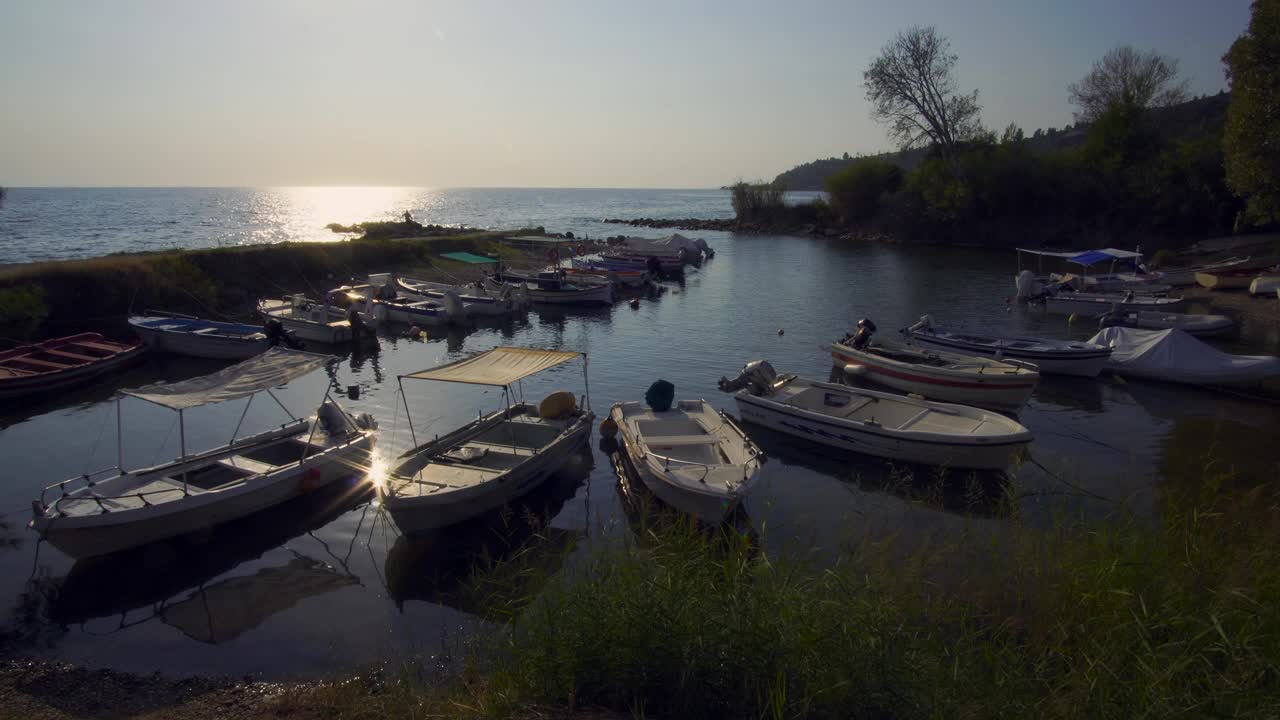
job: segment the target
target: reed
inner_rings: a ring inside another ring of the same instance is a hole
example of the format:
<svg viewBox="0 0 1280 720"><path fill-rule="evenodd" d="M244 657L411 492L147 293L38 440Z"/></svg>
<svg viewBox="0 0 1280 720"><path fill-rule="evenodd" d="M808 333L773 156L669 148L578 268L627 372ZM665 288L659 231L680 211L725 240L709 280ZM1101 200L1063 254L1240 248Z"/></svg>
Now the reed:
<svg viewBox="0 0 1280 720"><path fill-rule="evenodd" d="M632 519L632 531L578 555L538 586L537 596L500 598L511 619L482 635L454 680L427 684L401 673L395 693L378 700L380 712L403 712L409 705L387 706L388 699L453 716L495 717L525 714L533 707L601 707L631 717L1277 717L1280 709L1280 494L1274 481L1229 494L1213 464L1206 462L1201 484L1164 494L1157 523L1120 511L1106 522L1085 524L1064 516L1048 531L1009 522L923 543L908 553L892 541L866 540L831 561L828 554L767 554L751 536L725 529L708 533L684 523ZM518 553L480 574L506 578L535 570L528 555ZM331 693L320 703L341 717L361 706L358 693Z"/></svg>

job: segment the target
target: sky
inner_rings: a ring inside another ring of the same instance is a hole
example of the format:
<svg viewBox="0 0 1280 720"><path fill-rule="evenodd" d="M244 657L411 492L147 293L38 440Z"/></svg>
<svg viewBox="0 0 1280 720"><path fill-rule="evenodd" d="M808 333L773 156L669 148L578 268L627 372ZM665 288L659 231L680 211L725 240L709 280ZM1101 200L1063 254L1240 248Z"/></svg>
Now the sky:
<svg viewBox="0 0 1280 720"><path fill-rule="evenodd" d="M952 41L961 89L978 89L986 125L999 131L1013 121L1027 132L1072 123L1067 87L1108 50L1124 43L1174 56L1196 96L1226 88L1220 57L1248 25L1249 0L966 0L703 1L413 0L0 0L0 186L262 186L379 185L449 187L716 187L741 179L764 179L814 158L892 150L885 131L870 118L861 72L896 32L913 24L931 25Z"/></svg>

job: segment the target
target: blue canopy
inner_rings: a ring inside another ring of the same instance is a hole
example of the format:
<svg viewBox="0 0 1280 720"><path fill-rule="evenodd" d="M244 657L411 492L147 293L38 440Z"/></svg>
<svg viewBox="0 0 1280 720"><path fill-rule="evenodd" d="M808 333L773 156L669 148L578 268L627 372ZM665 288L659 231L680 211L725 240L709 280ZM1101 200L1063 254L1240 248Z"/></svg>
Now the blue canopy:
<svg viewBox="0 0 1280 720"><path fill-rule="evenodd" d="M1127 260L1136 261L1142 257L1140 253L1109 248L1101 250L1091 250L1068 258L1069 262L1085 266L1089 266L1101 262L1119 260Z"/></svg>

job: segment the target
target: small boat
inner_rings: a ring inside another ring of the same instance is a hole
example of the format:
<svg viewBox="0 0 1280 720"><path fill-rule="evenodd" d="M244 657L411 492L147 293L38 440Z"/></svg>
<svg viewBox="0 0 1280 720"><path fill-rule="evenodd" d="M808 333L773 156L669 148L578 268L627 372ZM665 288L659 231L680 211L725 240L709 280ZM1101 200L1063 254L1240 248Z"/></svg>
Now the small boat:
<svg viewBox="0 0 1280 720"><path fill-rule="evenodd" d="M1228 270L1212 272L1196 272L1195 277L1196 283L1202 287L1213 290L1245 289L1251 285L1252 281L1260 276L1260 272L1256 270L1233 270Z"/></svg>
<svg viewBox="0 0 1280 720"><path fill-rule="evenodd" d="M415 448L405 453L379 490L383 504L402 532L412 533L459 523L500 507L532 491L562 467L579 447L589 440L594 419L588 397L584 395L585 408L578 406L572 394L562 391L552 393L538 405L510 402L515 384L528 376L581 357L586 381L586 356L580 353L522 348L500 347L453 362L399 377L402 397L405 378L485 385L503 388L507 407L483 416L444 436L419 445L411 415L407 419Z"/></svg>
<svg viewBox="0 0 1280 720"><path fill-rule="evenodd" d="M1169 311L1183 303L1183 298L1176 298L1141 296L1131 293L1121 294L1097 294L1066 291L1045 297L1044 301L1047 312L1055 314L1068 315L1075 314L1088 317L1096 317L1115 310L1124 311Z"/></svg>
<svg viewBox="0 0 1280 720"><path fill-rule="evenodd" d="M330 291L327 298L331 317L338 319L355 316L365 328L376 329L383 321L415 325L434 326L465 323L468 317L466 308L457 294L451 290L443 293L441 299L424 299L413 296L401 297L396 289L388 283L376 286L370 285L346 286Z"/></svg>
<svg viewBox="0 0 1280 720"><path fill-rule="evenodd" d="M1274 274L1267 274L1256 277L1250 284L1249 289L1250 294L1255 295L1269 295L1276 291L1280 291L1280 275Z"/></svg>
<svg viewBox="0 0 1280 720"><path fill-rule="evenodd" d="M571 268L561 268L568 278L612 282L624 286L634 288L643 286L649 282L649 273L644 270L617 270L604 267L598 267L594 262L574 259Z"/></svg>
<svg viewBox="0 0 1280 720"><path fill-rule="evenodd" d="M1240 356L1222 352L1180 330L1144 330L1121 327L1108 327L1096 335L1089 341L1113 347L1113 352L1108 364L1108 370L1120 375L1198 385L1231 385L1256 383L1280 374L1280 358L1269 356Z"/></svg>
<svg viewBox="0 0 1280 720"><path fill-rule="evenodd" d="M128 321L134 332L154 351L211 359L242 360L255 356L288 339L281 323L273 318L264 326L207 320L195 317L148 310L144 315L130 317Z"/></svg>
<svg viewBox="0 0 1280 720"><path fill-rule="evenodd" d="M1195 274L1203 272L1218 272L1244 268L1253 262L1250 258L1231 258L1217 263L1194 267L1162 270L1161 282L1173 286L1189 286L1197 284Z"/></svg>
<svg viewBox="0 0 1280 720"><path fill-rule="evenodd" d="M760 451L728 416L717 411L704 400L681 400L668 410L656 411L637 401L616 403L611 410L610 417L618 427L628 459L650 491L668 505L708 523L719 524L731 514L751 491L760 475Z"/></svg>
<svg viewBox="0 0 1280 720"><path fill-rule="evenodd" d="M283 327L301 341L333 345L349 343L359 335L372 334L372 329L366 326L359 312L353 310L343 319L335 319L333 310L328 304L315 302L300 294L279 300L264 300L259 305L259 312L266 318L279 320Z"/></svg>
<svg viewBox="0 0 1280 720"><path fill-rule="evenodd" d="M584 284L571 281L561 271L547 271L529 275L508 272L500 272L485 278L486 287L492 291L499 292L504 284L516 284L524 287L531 302L536 303L567 304L612 304L613 298L612 284Z"/></svg>
<svg viewBox="0 0 1280 720"><path fill-rule="evenodd" d="M499 290L490 290L482 280L473 283L453 285L406 278L397 278L395 282L397 294L414 299L441 302L450 291L456 294L463 305L468 316L498 316L507 315L525 308L528 304L527 294L523 293L523 286L505 285ZM371 282L375 276L371 276Z"/></svg>
<svg viewBox="0 0 1280 720"><path fill-rule="evenodd" d="M106 339L100 333L84 333L16 347L0 353L0 399L65 389L84 383L139 360L147 347L142 341L120 342Z"/></svg>
<svg viewBox="0 0 1280 720"><path fill-rule="evenodd" d="M941 403L836 384L813 381L790 375L779 376L766 361L753 361L733 380L721 378L720 389L733 394L743 420L791 435L843 450L894 460L938 466L983 469L1005 469L1015 451L1031 442L1031 431L1004 415L967 406Z"/></svg>
<svg viewBox="0 0 1280 720"><path fill-rule="evenodd" d="M1221 315L1126 311L1106 313L1100 317L1100 328L1123 327L1152 330L1178 329L1191 335L1203 337L1228 333L1234 329L1235 323L1230 317Z"/></svg>
<svg viewBox="0 0 1280 720"><path fill-rule="evenodd" d="M50 485L32 505L33 517L30 526L55 547L74 558L102 555L209 528L267 509L338 480L364 473L377 424L367 415L351 416L326 394L313 419L292 419L275 429L237 439L238 423L228 443L188 455L183 410L257 395L325 366L330 357L273 347L262 354L212 374L176 383L159 383L121 392L121 396L138 398L178 412L182 443L178 459L147 468L124 470L123 447L118 448L118 466Z"/></svg>
<svg viewBox="0 0 1280 720"><path fill-rule="evenodd" d="M916 324L902 331L912 342L946 349L957 353L1002 359L1006 358L1035 364L1041 374L1059 374L1094 377L1100 373L1112 351L1108 348L1081 342L1046 338L1014 336L999 336L967 331L956 331L935 327L930 316L925 314Z"/></svg>
<svg viewBox="0 0 1280 720"><path fill-rule="evenodd" d="M1068 286L1078 292L1107 294L1132 292L1137 295L1165 295L1172 290L1172 286L1166 283L1156 282L1160 275L1142 275L1130 273L1099 275L1055 274L1050 274L1047 285Z"/></svg>
<svg viewBox="0 0 1280 720"><path fill-rule="evenodd" d="M1026 402L1039 381L1039 373L1035 366L1015 360L997 360L943 351L928 350L870 339L876 327L868 321L859 321L859 333L832 344L831 350L834 362L846 372L898 390L941 401L989 407L1018 408Z"/></svg>

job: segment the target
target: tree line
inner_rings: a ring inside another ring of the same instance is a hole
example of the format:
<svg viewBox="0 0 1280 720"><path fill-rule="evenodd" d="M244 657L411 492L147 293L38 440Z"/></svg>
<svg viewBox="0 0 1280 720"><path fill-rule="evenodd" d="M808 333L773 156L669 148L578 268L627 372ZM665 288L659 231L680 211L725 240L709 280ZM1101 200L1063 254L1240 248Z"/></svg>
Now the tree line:
<svg viewBox="0 0 1280 720"><path fill-rule="evenodd" d="M789 219L890 234L902 240L990 244L1167 243L1271 227L1280 224L1280 96L1280 0L1256 0L1248 28L1223 57L1230 93L1225 114L1206 101L1198 118L1175 58L1123 45L1105 54L1082 79L1067 88L1077 124L1070 142L1046 143L1041 135L1029 138L1013 123L998 134L982 125L978 90L961 89L956 79L957 57L946 38L931 27L913 27L899 33L870 63L862 75L873 118L885 126L901 151L896 155L820 160L821 170L835 170L825 179L829 200L800 209L777 207ZM1165 121L1188 106L1177 123Z"/></svg>

